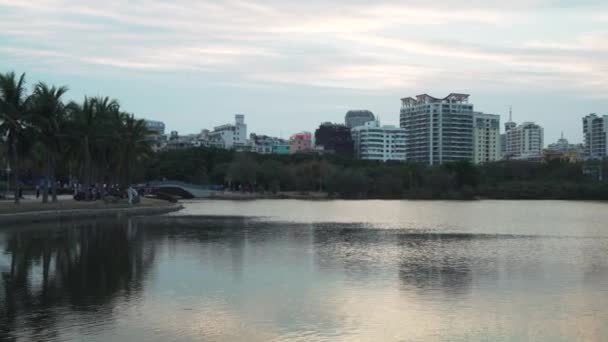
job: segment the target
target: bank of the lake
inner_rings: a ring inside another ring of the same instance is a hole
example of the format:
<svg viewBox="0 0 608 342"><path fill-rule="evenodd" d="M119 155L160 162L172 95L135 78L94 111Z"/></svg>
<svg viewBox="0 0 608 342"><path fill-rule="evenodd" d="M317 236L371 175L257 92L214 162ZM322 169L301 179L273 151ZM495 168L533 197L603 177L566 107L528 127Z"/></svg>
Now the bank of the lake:
<svg viewBox="0 0 608 342"><path fill-rule="evenodd" d="M16 205L11 202L7 201L0 202L0 224L31 223L52 220L60 220L109 217L126 216L151 215L159 215L181 210L182 206L178 204L160 200L148 198L143 198L140 204L130 205L127 203L114 203L107 204L102 201L94 201L90 202L69 200L64 200L53 203L27 202Z"/></svg>

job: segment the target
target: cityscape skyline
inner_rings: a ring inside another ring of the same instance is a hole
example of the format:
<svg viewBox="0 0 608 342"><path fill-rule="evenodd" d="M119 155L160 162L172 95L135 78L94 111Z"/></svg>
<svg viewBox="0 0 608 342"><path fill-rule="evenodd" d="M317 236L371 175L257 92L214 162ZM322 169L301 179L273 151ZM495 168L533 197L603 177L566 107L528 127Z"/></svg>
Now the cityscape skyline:
<svg viewBox="0 0 608 342"><path fill-rule="evenodd" d="M0 0L0 64L18 73L26 72L29 80L42 79L54 84L72 86L65 98L81 101L84 95L102 95L120 99L123 107L139 116L164 121L168 129L192 134L198 128L220 126L230 114L246 113L251 123L251 131L286 137L303 129L311 130L321 121L341 122L342 117L349 109L370 109L386 124L398 125L399 99L408 94L426 93L441 95L454 91L473 95L476 107L485 112L499 114L504 123L511 104L517 121L534 121L546 128L546 142L556 141L564 130L571 141L583 141L582 131L568 129L578 126L579 118L590 113L605 114L608 107L608 48L608 4L600 1L558 2L548 0L503 2L473 1L447 1L439 3L382 0L373 3L341 0L330 4L315 0L304 3L271 0L213 1L180 0L169 3L159 0L124 2L113 0L101 3L90 0Z"/></svg>

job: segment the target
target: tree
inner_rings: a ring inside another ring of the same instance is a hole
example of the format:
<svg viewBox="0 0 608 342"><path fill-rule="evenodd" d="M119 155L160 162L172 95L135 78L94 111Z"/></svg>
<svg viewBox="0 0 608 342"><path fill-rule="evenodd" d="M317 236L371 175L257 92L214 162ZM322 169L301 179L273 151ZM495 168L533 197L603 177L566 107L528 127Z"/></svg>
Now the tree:
<svg viewBox="0 0 608 342"><path fill-rule="evenodd" d="M31 98L30 105L32 115L32 120L37 140L42 143L45 155L44 161L45 167L45 179L43 193L43 203L48 202L48 198L49 190L48 185L50 180L52 186L52 201L57 202L57 194L55 174L55 165L61 150L62 136L66 118L65 106L60 98L67 92L68 88L64 86L57 88L54 86L50 87L44 83L40 82L36 86Z"/></svg>
<svg viewBox="0 0 608 342"><path fill-rule="evenodd" d="M144 121L144 120L136 120L132 114L127 114L124 116L121 135L122 157L122 164L124 167L125 185L131 184L132 180L132 169L135 162L140 162L142 158L149 156L152 152L150 140L146 139L149 133Z"/></svg>
<svg viewBox="0 0 608 342"><path fill-rule="evenodd" d="M25 74L22 74L18 79L13 71L5 74L0 74L0 135L6 138L7 145L10 163L12 167L14 187L14 200L17 205L20 201L19 192L19 180L20 176L19 161L19 145L24 139L25 132L29 125L29 116L27 110L29 98L26 93L25 86Z"/></svg>

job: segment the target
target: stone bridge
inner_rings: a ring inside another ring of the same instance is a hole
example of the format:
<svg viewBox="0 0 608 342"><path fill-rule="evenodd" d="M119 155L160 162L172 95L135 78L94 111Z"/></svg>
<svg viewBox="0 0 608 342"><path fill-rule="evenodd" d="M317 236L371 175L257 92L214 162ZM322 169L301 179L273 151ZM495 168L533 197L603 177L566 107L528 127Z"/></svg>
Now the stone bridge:
<svg viewBox="0 0 608 342"><path fill-rule="evenodd" d="M156 181L152 182L149 182L148 185L152 190L152 192L160 192L185 198L205 198L210 197L214 190L209 186L205 186L197 185L179 181Z"/></svg>

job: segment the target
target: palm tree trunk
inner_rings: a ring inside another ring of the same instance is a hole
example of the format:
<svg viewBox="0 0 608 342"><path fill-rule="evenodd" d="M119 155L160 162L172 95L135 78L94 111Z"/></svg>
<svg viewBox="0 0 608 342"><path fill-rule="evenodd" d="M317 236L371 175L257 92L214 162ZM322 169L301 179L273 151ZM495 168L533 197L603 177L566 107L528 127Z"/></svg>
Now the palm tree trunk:
<svg viewBox="0 0 608 342"><path fill-rule="evenodd" d="M43 192L42 203L48 203L49 188L50 174L50 156L48 152L46 153L45 168L45 177L43 187Z"/></svg>
<svg viewBox="0 0 608 342"><path fill-rule="evenodd" d="M89 192L92 171L91 158L89 147L89 141L88 136L85 136L84 143L85 166L84 175L84 187L85 197L88 201L90 199Z"/></svg>
<svg viewBox="0 0 608 342"><path fill-rule="evenodd" d="M57 202L57 182L55 176L55 160L51 155L50 166L51 174L51 178L52 184L51 182L52 196L52 202Z"/></svg>
<svg viewBox="0 0 608 342"><path fill-rule="evenodd" d="M19 205L20 201L19 186L18 181L19 183L19 172L18 155L16 142L13 137L9 137L10 141L9 143L11 150L10 154L11 156L13 168L12 173L13 171L14 194L14 203Z"/></svg>

